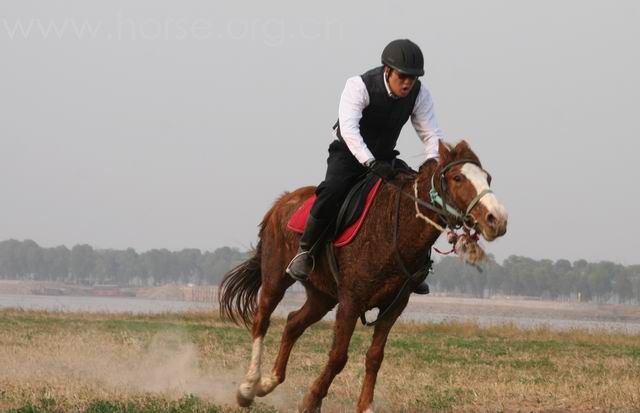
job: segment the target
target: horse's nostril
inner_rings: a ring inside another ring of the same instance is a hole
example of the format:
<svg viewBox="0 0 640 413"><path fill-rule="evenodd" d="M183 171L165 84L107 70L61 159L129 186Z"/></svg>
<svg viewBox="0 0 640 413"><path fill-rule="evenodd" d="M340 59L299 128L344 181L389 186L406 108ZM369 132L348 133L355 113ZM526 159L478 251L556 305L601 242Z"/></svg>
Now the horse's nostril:
<svg viewBox="0 0 640 413"><path fill-rule="evenodd" d="M494 215L490 213L488 213L486 217L486 221L491 225L495 225L496 221L496 219Z"/></svg>

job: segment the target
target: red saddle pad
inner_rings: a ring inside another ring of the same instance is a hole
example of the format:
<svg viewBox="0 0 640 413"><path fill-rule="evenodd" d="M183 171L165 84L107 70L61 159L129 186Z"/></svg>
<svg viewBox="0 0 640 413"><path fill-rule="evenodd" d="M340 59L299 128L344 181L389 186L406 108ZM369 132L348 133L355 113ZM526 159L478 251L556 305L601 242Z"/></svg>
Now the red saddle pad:
<svg viewBox="0 0 640 413"><path fill-rule="evenodd" d="M362 213L356 221L348 227L344 229L340 235L334 240L334 245L337 247L341 247L347 245L355 238L366 217L374 198L377 193L382 181L380 178L371 189L366 199L366 203ZM287 227L291 230L298 233L303 233L307 218L316 198L315 194L313 196L306 200L301 207L299 207L289 220Z"/></svg>

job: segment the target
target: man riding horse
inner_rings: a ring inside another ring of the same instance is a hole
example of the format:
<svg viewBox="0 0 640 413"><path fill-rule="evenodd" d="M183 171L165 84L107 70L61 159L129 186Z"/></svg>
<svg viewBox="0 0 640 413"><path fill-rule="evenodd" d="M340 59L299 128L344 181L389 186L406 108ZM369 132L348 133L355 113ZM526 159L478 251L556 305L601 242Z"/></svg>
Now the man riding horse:
<svg viewBox="0 0 640 413"><path fill-rule="evenodd" d="M286 272L295 279L305 281L314 267L314 253L318 252L314 246L324 241L350 188L369 170L386 180L392 179L396 173L392 164L399 152L395 150L397 140L405 123L410 117L417 134L425 145L426 161L438 159L438 143L442 136L435 117L432 98L426 86L417 79L424 74L424 59L420 48L409 39L399 39L391 42L383 49L381 60L383 65L370 70L362 75L349 78L340 99L338 120L333 128L334 141L330 144L327 170L325 179L316 189L316 200L309 215L304 232L300 239L298 252L288 266ZM413 289L416 294L429 294L428 285L424 282Z"/></svg>
<svg viewBox="0 0 640 413"><path fill-rule="evenodd" d="M256 397L264 397L285 381L287 367L294 345L308 327L319 321L336 306L334 334L325 366L309 387L300 407L302 412L319 412L331 384L348 362L350 342L358 320L369 310L379 309L369 349L366 354L364 376L356 410L360 413L373 413L374 388L384 356L384 349L391 329L407 305L413 288L426 293L428 286L418 284L424 277L432 246L444 231L453 238L456 229L464 228L460 239L470 238L474 243L480 235L488 242L506 234L508 217L507 212L490 188L490 176L465 140L453 145L445 143L436 124L430 94L417 78L424 73L422 55L418 47L408 40L396 40L386 47L382 56L383 65L360 76L349 79L341 98L338 123L334 128L336 140L330 145L326 180L317 188L307 186L283 194L265 214L260 225L257 244L251 257L228 272L221 283L219 293L220 312L223 316L250 326L253 341L250 362L245 377L238 386L236 400L240 406L250 406ZM410 117L418 134L425 144L428 160L417 171L385 185L376 182L378 189L358 236L314 265L315 244L322 245L348 189L368 170L388 180L394 177L393 161L398 154L394 148L402 127ZM264 345L272 314L296 279L304 280L306 299L300 308L288 314L271 372L262 372ZM308 211L314 191L317 197L301 239L289 224L300 211Z"/></svg>

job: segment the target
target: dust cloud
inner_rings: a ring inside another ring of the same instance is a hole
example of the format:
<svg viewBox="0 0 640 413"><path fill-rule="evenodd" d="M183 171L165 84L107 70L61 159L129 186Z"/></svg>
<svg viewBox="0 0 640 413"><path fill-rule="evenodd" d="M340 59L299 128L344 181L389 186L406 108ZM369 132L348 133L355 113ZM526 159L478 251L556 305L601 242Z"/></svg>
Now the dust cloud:
<svg viewBox="0 0 640 413"><path fill-rule="evenodd" d="M158 333L145 342L127 335L114 336L98 334L75 334L46 341L34 346L16 346L0 352L0 382L9 382L32 389L44 388L53 395L79 400L106 398L111 399L124 399L150 393L174 400L191 394L212 403L231 406L236 405L235 396L237 387L245 372L240 366L232 369L225 366L225 360L208 359L189 338L187 334L173 331ZM287 388L279 388L272 395L256 400L285 411L295 409L294 397L287 397Z"/></svg>

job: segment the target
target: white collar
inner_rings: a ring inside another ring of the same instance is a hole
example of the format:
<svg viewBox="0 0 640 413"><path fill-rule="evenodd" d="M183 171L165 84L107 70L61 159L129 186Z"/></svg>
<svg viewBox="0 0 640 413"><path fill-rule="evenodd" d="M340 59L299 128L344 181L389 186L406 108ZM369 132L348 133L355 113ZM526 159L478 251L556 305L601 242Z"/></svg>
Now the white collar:
<svg viewBox="0 0 640 413"><path fill-rule="evenodd" d="M385 71L383 69L382 77L383 75L383 80L388 96L394 99L398 99L401 98L393 94L391 90L387 80Z"/></svg>

